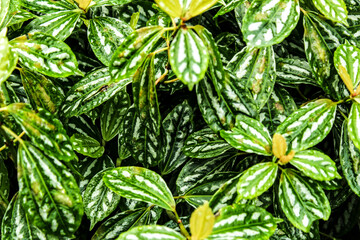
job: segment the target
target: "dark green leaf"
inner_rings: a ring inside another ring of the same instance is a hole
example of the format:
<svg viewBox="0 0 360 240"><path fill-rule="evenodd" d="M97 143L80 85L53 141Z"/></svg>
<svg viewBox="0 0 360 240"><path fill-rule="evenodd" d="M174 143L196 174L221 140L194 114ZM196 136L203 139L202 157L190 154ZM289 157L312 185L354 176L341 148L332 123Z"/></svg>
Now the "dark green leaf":
<svg viewBox="0 0 360 240"><path fill-rule="evenodd" d="M104 153L105 149L97 140L88 136L76 133L72 135L70 139L73 149L78 152L86 156L88 156L93 158L97 158L101 157Z"/></svg>

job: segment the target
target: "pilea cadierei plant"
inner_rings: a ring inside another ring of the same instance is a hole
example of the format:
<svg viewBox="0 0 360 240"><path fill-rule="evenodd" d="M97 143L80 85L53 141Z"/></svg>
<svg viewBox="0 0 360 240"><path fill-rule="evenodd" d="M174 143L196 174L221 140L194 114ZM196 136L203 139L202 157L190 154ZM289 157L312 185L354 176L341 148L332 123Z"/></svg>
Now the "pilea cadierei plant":
<svg viewBox="0 0 360 240"><path fill-rule="evenodd" d="M0 0L0 204L1 240L24 239L143 239L255 239L332 239L359 234L360 220L360 0L101 0Z"/></svg>

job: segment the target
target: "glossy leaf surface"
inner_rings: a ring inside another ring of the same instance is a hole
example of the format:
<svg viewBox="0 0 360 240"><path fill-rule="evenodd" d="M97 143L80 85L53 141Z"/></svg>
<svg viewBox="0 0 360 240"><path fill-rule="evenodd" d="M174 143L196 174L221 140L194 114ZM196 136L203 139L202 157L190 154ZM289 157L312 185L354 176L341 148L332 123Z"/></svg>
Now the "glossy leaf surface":
<svg viewBox="0 0 360 240"><path fill-rule="evenodd" d="M355 146L356 148L360 149L360 130L359 126L360 122L360 103L354 102L351 107L348 123L348 129L349 137Z"/></svg>
<svg viewBox="0 0 360 240"><path fill-rule="evenodd" d="M340 22L346 25L347 25L347 14L348 14L345 3L343 0L326 0L322 1L318 0L313 0L313 2L317 9L329 19L336 22Z"/></svg>
<svg viewBox="0 0 360 240"><path fill-rule="evenodd" d="M86 156L92 157L93 158L97 158L101 157L104 153L105 150L103 146L95 139L91 137L81 134L75 133L70 138L73 149L78 152Z"/></svg>
<svg viewBox="0 0 360 240"><path fill-rule="evenodd" d="M163 226L139 226L121 234L116 240L125 240L129 239L138 240L143 240L162 239L183 240L187 239L179 233L167 227Z"/></svg>

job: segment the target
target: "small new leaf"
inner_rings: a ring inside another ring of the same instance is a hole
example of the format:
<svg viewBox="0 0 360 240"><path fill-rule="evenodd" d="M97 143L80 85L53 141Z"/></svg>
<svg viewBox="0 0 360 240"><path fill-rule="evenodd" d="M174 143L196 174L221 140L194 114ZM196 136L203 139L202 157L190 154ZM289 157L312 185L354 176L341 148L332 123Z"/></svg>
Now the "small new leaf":
<svg viewBox="0 0 360 240"><path fill-rule="evenodd" d="M273 135L272 146L272 150L275 157L280 158L286 154L287 146L285 138L280 134L276 133Z"/></svg>
<svg viewBox="0 0 360 240"><path fill-rule="evenodd" d="M213 214L208 202L205 202L202 206L199 207L191 214L190 223L191 236L191 240L199 240L206 239L211 233L214 225L215 219L215 218L214 214Z"/></svg>

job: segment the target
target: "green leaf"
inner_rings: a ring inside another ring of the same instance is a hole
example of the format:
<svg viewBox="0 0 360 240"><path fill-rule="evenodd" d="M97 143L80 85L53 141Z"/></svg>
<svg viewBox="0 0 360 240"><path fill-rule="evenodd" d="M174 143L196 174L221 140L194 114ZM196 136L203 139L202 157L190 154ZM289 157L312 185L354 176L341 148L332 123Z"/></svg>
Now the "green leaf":
<svg viewBox="0 0 360 240"><path fill-rule="evenodd" d="M224 153L230 149L232 149L232 146L222 139L215 133L211 129L207 128L196 132L190 135L186 140L183 149L184 154L190 157L195 158L209 158L218 156Z"/></svg>
<svg viewBox="0 0 360 240"><path fill-rule="evenodd" d="M130 34L117 49L113 55L110 64L110 72L113 79L120 80L125 78L132 77L136 71L145 60L148 55L152 50L164 32L163 27L159 26L151 26L139 29Z"/></svg>
<svg viewBox="0 0 360 240"><path fill-rule="evenodd" d="M96 231L91 240L113 240L122 233L138 225L146 224L145 220L151 213L150 207L148 208L143 208L134 210L130 210L123 212L117 214L105 221Z"/></svg>
<svg viewBox="0 0 360 240"><path fill-rule="evenodd" d="M33 143L47 154L57 159L62 160L68 162L72 160L77 158L73 150L68 136L61 122L50 113L44 109L39 108L37 113L29 108L29 106L23 103L15 103L7 106L8 111L22 127L25 132L31 139Z"/></svg>
<svg viewBox="0 0 360 240"><path fill-rule="evenodd" d="M239 85L243 88L246 88L250 92L258 111L261 110L266 103L273 89L275 84L276 73L276 68L274 54L272 47L261 48L262 49L252 48L254 49L245 48L240 52L234 56L232 60L227 64L227 69L231 71L236 77L234 85Z"/></svg>
<svg viewBox="0 0 360 240"><path fill-rule="evenodd" d="M43 108L52 113L56 112L61 108L64 97L65 97L62 91L48 78L36 72L30 71L24 68L20 72L21 77L24 89L29 97L30 102L34 109L38 107Z"/></svg>
<svg viewBox="0 0 360 240"><path fill-rule="evenodd" d="M315 101L310 102L293 113L277 128L276 133L281 134L287 140L288 148L295 151L301 151L316 145L320 142L327 136L331 129L335 120L335 117L337 105L332 101L328 99L320 99Z"/></svg>
<svg viewBox="0 0 360 240"><path fill-rule="evenodd" d="M128 94L124 91L120 91L120 92L116 94L113 98L106 102L102 110L100 118L100 124L101 128L102 136L105 141L109 141L115 137L119 132L124 116L127 112L130 105L130 98Z"/></svg>
<svg viewBox="0 0 360 240"><path fill-rule="evenodd" d="M81 134L76 133L72 135L70 139L73 149L78 152L86 156L92 157L93 158L97 158L101 157L104 153L105 149L97 140L88 136Z"/></svg>
<svg viewBox="0 0 360 240"><path fill-rule="evenodd" d="M211 129L215 132L217 132L223 129L231 129L233 126L235 121L233 115L227 106L226 102L221 98L219 98L216 91L214 86L206 76L198 85L197 83L196 90L197 100L200 110L205 121Z"/></svg>
<svg viewBox="0 0 360 240"><path fill-rule="evenodd" d="M127 146L126 145L126 141L128 136L124 135L126 134L126 129L128 128L125 124L126 115L124 116L119 129L118 140L118 154L120 159L122 160L126 159L131 156L131 154Z"/></svg>
<svg viewBox="0 0 360 240"><path fill-rule="evenodd" d="M215 18L217 17L225 14L232 11L233 10L238 6L244 2L244 0L231 0L229 1L223 6L221 8L216 14L214 17Z"/></svg>
<svg viewBox="0 0 360 240"><path fill-rule="evenodd" d="M281 207L286 216L294 226L308 233L313 222L320 219L328 220L331 211L329 202L324 192L317 183L310 179L305 179L299 175L293 170L289 169L285 169L280 177L279 192L279 199Z"/></svg>
<svg viewBox="0 0 360 240"><path fill-rule="evenodd" d="M220 209L229 205L232 205L235 201L237 197L237 185L239 181L240 175L238 175L233 178L229 180L225 183L216 191L212 197L209 202L209 205L212 209L214 213L219 211Z"/></svg>
<svg viewBox="0 0 360 240"><path fill-rule="evenodd" d="M164 151L160 165L162 175L165 175L171 173L186 161L187 157L183 151L184 144L186 139L190 134L193 130L193 110L188 103L186 99L184 102L176 106L166 117L163 121L162 124L164 132L164 146L163 144Z"/></svg>
<svg viewBox="0 0 360 240"><path fill-rule="evenodd" d="M115 18L107 17L98 17L90 20L90 24L88 30L88 39L91 47L94 53L97 57L104 65L109 66L113 55L117 48L118 48L128 35L132 33L132 28L125 22Z"/></svg>
<svg viewBox="0 0 360 240"><path fill-rule="evenodd" d="M63 41L69 37L73 31L79 20L82 12L79 8L74 10L59 11L41 16L32 21L26 26L25 30L29 33L41 32L52 36L59 40Z"/></svg>
<svg viewBox="0 0 360 240"><path fill-rule="evenodd" d="M174 39L171 44L169 54L169 61L173 71L180 80L192 90L195 84L204 78L206 71L208 67L209 59L209 54L202 40L196 35L192 29L185 29L181 28L177 33Z"/></svg>
<svg viewBox="0 0 360 240"><path fill-rule="evenodd" d="M23 9L18 9L15 15L13 16L8 24L8 27L13 25L22 23L29 20L37 17L37 16Z"/></svg>
<svg viewBox="0 0 360 240"><path fill-rule="evenodd" d="M71 173L56 159L50 159L45 156L36 148L26 141L18 148L18 169L19 191L19 200L23 208L33 225L46 232L71 237L80 225L84 209L80 192L75 180Z"/></svg>
<svg viewBox="0 0 360 240"><path fill-rule="evenodd" d="M121 234L116 240L125 240L129 239L138 240L143 240L164 239L182 240L186 240L186 238L179 233L170 228L163 226L158 226L154 225L152 226L141 226L133 228L130 230L126 232Z"/></svg>
<svg viewBox="0 0 360 240"><path fill-rule="evenodd" d="M90 227L90 231L92 230L95 224L101 221L112 213L117 207L120 201L120 196L115 193L105 186L103 179L103 173L108 170L102 170L92 177L92 178L88 184L84 193L84 198L83 200L85 213L90 220L91 224Z"/></svg>
<svg viewBox="0 0 360 240"><path fill-rule="evenodd" d="M339 46L336 50L334 54L334 64L339 74L342 78L349 91L352 92L358 87L360 80L359 64L360 60L360 49L346 42L346 43ZM347 81L349 82L347 85ZM349 85L351 86L349 89Z"/></svg>
<svg viewBox="0 0 360 240"><path fill-rule="evenodd" d="M331 20L336 22L340 22L348 26L347 21L347 14L348 14L345 2L342 0L313 0L313 2L317 9L327 18Z"/></svg>
<svg viewBox="0 0 360 240"><path fill-rule="evenodd" d="M84 192L91 179L99 172L108 168L114 168L115 166L112 160L109 156L105 154L99 158L95 159L93 159L89 157L83 158L85 159L80 160L79 165L79 171L82 176L81 180L78 180L78 183L81 194L84 196Z"/></svg>
<svg viewBox="0 0 360 240"><path fill-rule="evenodd" d="M10 4L10 0L2 0L0 3L0 32L2 31L5 26L6 28L7 22L8 12Z"/></svg>
<svg viewBox="0 0 360 240"><path fill-rule="evenodd" d="M21 63L30 69L52 77L66 77L75 74L79 74L78 65L76 58L70 47L63 42L49 35L48 35L39 32L27 37L23 35L10 41L13 51L19 55L20 63Z"/></svg>
<svg viewBox="0 0 360 240"><path fill-rule="evenodd" d="M237 187L238 197L245 199L251 199L259 196L270 188L273 184L276 178L278 169L278 165L272 162L266 162L264 163L260 163L253 166L244 172L244 174L240 178Z"/></svg>
<svg viewBox="0 0 360 240"><path fill-rule="evenodd" d="M360 149L360 107L360 103L354 102L353 103L351 107L350 112L348 119L348 131L349 137L357 149Z"/></svg>
<svg viewBox="0 0 360 240"><path fill-rule="evenodd" d="M126 198L130 198L135 200L147 202L161 207L168 210L173 211L175 210L175 202L171 192L167 186L165 181L156 173L148 169L139 167L122 167L106 171L103 178L106 186L119 195Z"/></svg>
<svg viewBox="0 0 360 240"><path fill-rule="evenodd" d="M230 131L221 130L220 134L230 145L239 150L251 153L256 153L261 155L270 156L272 155L271 150L271 145L272 141L268 130L263 124L256 120L251 118L244 115L237 115L235 127Z"/></svg>
<svg viewBox="0 0 360 240"><path fill-rule="evenodd" d="M91 110L105 102L122 90L131 82L131 79L124 79L120 81L114 82L111 78L108 68L103 68L91 72L73 86L68 93L63 106L62 110L62 114L67 117L77 116L81 114L85 113Z"/></svg>
<svg viewBox="0 0 360 240"><path fill-rule="evenodd" d="M5 164L3 159L1 159L0 162L0 196L7 201L8 196L9 198L10 190L10 184L8 176L8 170Z"/></svg>
<svg viewBox="0 0 360 240"><path fill-rule="evenodd" d="M353 141L349 138L348 131L346 124L344 121L342 128L340 148L340 152L339 154L342 171L347 182L353 192L359 196L360 196L360 176L359 178L360 171L359 167L360 163L360 150L354 145Z"/></svg>
<svg viewBox="0 0 360 240"><path fill-rule="evenodd" d="M15 68L18 60L18 57L14 50L13 52L9 44L7 37L3 36L0 36L0 47L1 45L0 54L0 84L7 80L7 79L11 74Z"/></svg>
<svg viewBox="0 0 360 240"><path fill-rule="evenodd" d="M294 87L294 84L309 84L315 86L319 86L319 84L312 72L312 70L309 64L306 60L293 58L276 58L276 82L287 87Z"/></svg>
<svg viewBox="0 0 360 240"><path fill-rule="evenodd" d="M307 150L301 151L296 153L294 157L291 159L290 164L294 166L307 176L316 180L322 181L331 180L335 178L340 178L342 177L338 174L335 162L332 161L330 157L326 155L321 152L314 150Z"/></svg>
<svg viewBox="0 0 360 240"><path fill-rule="evenodd" d="M59 11L77 9L77 7L75 3L70 1L64 0L53 1L51 0L22 0L21 3L23 7L31 10L37 12L45 13L46 14Z"/></svg>
<svg viewBox="0 0 360 240"><path fill-rule="evenodd" d="M212 233L207 239L239 239L264 240L269 238L275 232L277 225L281 220L273 217L272 215L265 210L259 207L248 205L238 205L234 205L225 207L220 210L220 216L216 219Z"/></svg>
<svg viewBox="0 0 360 240"><path fill-rule="evenodd" d="M106 6L121 5L126 4L132 1L133 0L94 0L92 1L91 2L91 6L89 7L93 8L101 6Z"/></svg>
<svg viewBox="0 0 360 240"><path fill-rule="evenodd" d="M242 28L241 29L248 46L254 46L259 47L270 46L282 42L292 31L296 26L300 16L300 8L298 0L253 0L250 7L247 11L243 20Z"/></svg>

